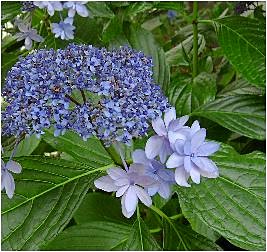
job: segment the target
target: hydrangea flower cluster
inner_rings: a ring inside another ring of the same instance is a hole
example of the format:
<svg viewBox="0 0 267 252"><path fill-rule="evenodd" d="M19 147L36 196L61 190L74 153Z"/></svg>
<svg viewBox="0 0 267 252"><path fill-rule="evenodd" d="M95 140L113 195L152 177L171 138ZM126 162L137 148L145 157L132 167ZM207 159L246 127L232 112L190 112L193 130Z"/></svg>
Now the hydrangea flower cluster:
<svg viewBox="0 0 267 252"><path fill-rule="evenodd" d="M35 6L33 1L24 1L22 2L22 6L21 10L26 12L30 12L34 10L36 7L37 6Z"/></svg>
<svg viewBox="0 0 267 252"><path fill-rule="evenodd" d="M125 171L119 168L112 168L107 171L108 175L100 178L95 181L95 186L100 189L110 192L116 192L116 197L121 197L122 211L125 217L130 218L134 213L138 203L138 199L147 206L151 206L152 202L151 197L157 193L162 197L166 199L171 196L171 186L176 182L179 186L190 187L188 180L190 176L194 183L200 184L200 176L211 178L215 178L219 176L218 168L214 162L207 157L219 150L220 145L218 143L205 141L206 135L206 130L200 126L197 120L189 127L183 125L188 121L188 116L186 116L176 119L176 113L174 108L169 108L164 116L164 121L160 116L152 121L152 126L157 135L150 137L147 142L144 150L135 150L132 154L133 163L129 169L125 165ZM175 172L171 169L175 167Z"/></svg>
<svg viewBox="0 0 267 252"><path fill-rule="evenodd" d="M125 47L108 51L104 48L99 49L92 46L71 44L65 49L51 50L39 50L19 60L8 73L2 94L8 105L2 113L3 131L4 135L36 134L38 136L44 134L44 130L53 126L55 136L62 134L68 129L78 133L85 140L94 134L108 145L116 141L128 144L133 137L144 136L149 128L149 122L162 114L169 106L159 86L155 85L152 76L152 59L147 57L141 52ZM74 98L74 94L79 93L79 98Z"/></svg>

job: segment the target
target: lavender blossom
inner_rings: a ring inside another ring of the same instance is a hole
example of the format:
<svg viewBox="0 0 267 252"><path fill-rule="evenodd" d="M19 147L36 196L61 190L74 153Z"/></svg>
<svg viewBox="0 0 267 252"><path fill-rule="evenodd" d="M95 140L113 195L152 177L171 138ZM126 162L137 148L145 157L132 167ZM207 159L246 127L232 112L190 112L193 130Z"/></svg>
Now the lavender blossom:
<svg viewBox="0 0 267 252"><path fill-rule="evenodd" d="M153 159L148 159L144 151L140 149L133 151L132 158L134 163L139 163L144 165L145 169L145 174L149 176L158 182L145 188L148 192L148 193L151 197L157 193L162 197L166 199L170 197L171 193L171 184L175 182L174 177L174 173L168 169L166 169L164 165L158 161Z"/></svg>
<svg viewBox="0 0 267 252"><path fill-rule="evenodd" d="M42 9L47 9L49 15L52 16L53 16L55 11L62 11L63 9L62 3L59 1L33 1L34 5Z"/></svg>
<svg viewBox="0 0 267 252"><path fill-rule="evenodd" d="M41 136L47 128L54 127L56 137L68 130L76 132L85 140L94 135L109 145L117 141L130 144L132 138L144 136L148 130L150 121L160 116L169 106L159 86L154 83L152 76L152 59L147 57L141 52L135 51L127 47L123 47L109 51L103 48L99 49L92 46L71 44L65 49L52 50L54 49L36 51L19 60L8 72L2 94L8 105L2 115L3 134L19 136L24 133L31 135ZM73 93L80 94L78 101L73 98Z"/></svg>
<svg viewBox="0 0 267 252"><path fill-rule="evenodd" d="M166 112L164 116L164 120L160 117L159 117L152 121L152 126L157 135L150 137L147 142L145 148L146 156L150 159L152 159L159 155L161 163L165 163L167 156L173 152L172 148L174 143L171 139L176 138L180 138L184 139L184 130L189 127L183 125L187 122L189 116L184 116L180 118L176 119L176 112L174 106ZM171 134L171 137L168 136Z"/></svg>
<svg viewBox="0 0 267 252"><path fill-rule="evenodd" d="M75 26L72 25L73 21L71 18L68 18L63 21L61 21L58 23L52 23L52 31L55 35L56 38L60 37L63 41L64 40L74 39L74 32Z"/></svg>
<svg viewBox="0 0 267 252"><path fill-rule="evenodd" d="M144 166L140 164L132 164L127 171L120 168L112 168L107 170L108 175L101 177L94 182L95 186L98 188L108 192L116 192L116 197L120 197L122 196L121 200L122 212L125 217L130 218L134 213L136 209L138 203L138 199L144 204L149 207L153 203L148 193L141 187L147 187L152 185L156 181L150 177L145 175L144 170Z"/></svg>
<svg viewBox="0 0 267 252"><path fill-rule="evenodd" d="M15 189L15 182L13 177L11 173L10 172L16 173L20 173L22 169L20 164L12 160L10 160L5 164L3 160L1 160L1 190L5 189L7 195L10 199L13 197Z"/></svg>
<svg viewBox="0 0 267 252"><path fill-rule="evenodd" d="M29 24L25 24L22 20L17 20L15 24L19 27L17 28L21 31L19 33L15 34L17 41L25 40L25 48L28 50L30 50L32 46L32 41L41 42L45 41L44 40L41 36L37 34L37 30L35 29L30 28L30 26Z"/></svg>
<svg viewBox="0 0 267 252"><path fill-rule="evenodd" d="M66 1L63 6L68 9L68 16L70 17L74 17L77 11L78 15L79 15L83 17L87 17L89 16L89 12L85 5L88 2L86 1Z"/></svg>
<svg viewBox="0 0 267 252"><path fill-rule="evenodd" d="M168 159L166 164L167 168L176 168L175 173L175 179L178 185L190 187L187 181L190 175L193 182L199 184L200 182L200 176L211 178L215 178L219 176L218 168L214 162L207 157L218 151L220 146L218 143L205 141L206 135L206 131L204 128L200 128L199 124L196 120L188 132L185 140L177 139L175 143L175 151Z"/></svg>

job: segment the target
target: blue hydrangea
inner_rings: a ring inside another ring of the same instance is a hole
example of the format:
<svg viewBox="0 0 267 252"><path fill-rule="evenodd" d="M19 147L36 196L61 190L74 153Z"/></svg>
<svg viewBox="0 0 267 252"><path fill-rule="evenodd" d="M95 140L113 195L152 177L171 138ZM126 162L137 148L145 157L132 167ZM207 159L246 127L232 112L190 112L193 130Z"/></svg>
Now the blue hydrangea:
<svg viewBox="0 0 267 252"><path fill-rule="evenodd" d="M21 10L27 12L33 11L36 7L33 2L34 1L23 1L21 2L22 4Z"/></svg>
<svg viewBox="0 0 267 252"><path fill-rule="evenodd" d="M158 117L169 107L168 103L159 86L154 83L152 76L152 59L139 52L127 47L123 47L109 51L104 48L96 48L92 46L71 44L65 49L38 50L19 60L8 72L2 94L8 105L2 113L3 131L4 135L13 135L18 136L24 133L40 135L44 134L44 130L54 126L56 136L64 133L67 129L77 133L85 140L92 135L99 137L108 145L116 141L130 144L132 137L141 137L145 135L149 127L149 122ZM79 99L73 97L79 92Z"/></svg>

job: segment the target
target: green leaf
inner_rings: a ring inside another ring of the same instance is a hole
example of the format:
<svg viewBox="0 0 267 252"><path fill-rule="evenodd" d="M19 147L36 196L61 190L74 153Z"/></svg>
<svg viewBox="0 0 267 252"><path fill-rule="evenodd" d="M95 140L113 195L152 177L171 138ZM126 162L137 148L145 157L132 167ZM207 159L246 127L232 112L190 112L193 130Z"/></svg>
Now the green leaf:
<svg viewBox="0 0 267 252"><path fill-rule="evenodd" d="M149 2L137 2L129 5L125 10L125 15L130 17L132 19L137 15L140 13L142 13L147 12L153 8L153 4Z"/></svg>
<svg viewBox="0 0 267 252"><path fill-rule="evenodd" d="M220 19L213 20L213 21L220 45L229 61L234 65L238 72L240 72L243 77L249 81L249 83L260 86L265 86L266 73L265 66L265 53L266 49L265 42L265 22L256 19L252 19L244 17L238 16L233 16Z"/></svg>
<svg viewBox="0 0 267 252"><path fill-rule="evenodd" d="M185 78L182 80L177 79L175 82L172 82L172 86L169 91L169 102L176 108L176 112L180 115L190 114L193 111L202 105L214 100L216 92L216 83L214 75L203 72L197 76L192 82L192 78Z"/></svg>
<svg viewBox="0 0 267 252"><path fill-rule="evenodd" d="M265 154L257 152L244 155L239 155L232 147L222 144L221 148L212 158L219 168L220 176L216 179L208 179L202 178L200 185L192 184L190 188L176 187L179 197L180 205L185 216L189 221L193 229L197 228L198 223L194 221L197 218L226 238L235 245L241 248L249 250L265 250Z"/></svg>
<svg viewBox="0 0 267 252"><path fill-rule="evenodd" d="M110 18L114 17L114 15L113 11L109 8L105 2L104 2L91 1L87 3L87 6L90 12L93 16L94 17L99 17Z"/></svg>
<svg viewBox="0 0 267 252"><path fill-rule="evenodd" d="M261 140L265 139L265 100L263 97L248 95L242 95L238 96L234 96L219 98L214 101L207 104L194 111L192 114L193 115L204 117L216 122L226 128L242 135L252 138Z"/></svg>
<svg viewBox="0 0 267 252"><path fill-rule="evenodd" d="M45 158L41 158L37 156L30 157L22 157L14 159L21 164L23 168L23 173L15 175L16 189L14 196L10 201L4 192L2 195L2 249L7 250L37 250L43 245L55 237L65 226L70 220L74 212L78 207L94 179L103 171L114 165L112 164L102 166L98 165L97 168L79 163L75 163L68 161Z"/></svg>
<svg viewBox="0 0 267 252"><path fill-rule="evenodd" d="M100 221L93 221L89 223L85 223L73 226L65 230L56 237L53 241L42 249L49 250L66 250L64 251L71 250L94 251L98 250L103 251L116 250L120 250L120 247L127 239L131 230L131 226L123 225L117 223Z"/></svg>
<svg viewBox="0 0 267 252"><path fill-rule="evenodd" d="M264 89L258 87L252 86L246 80L242 79L237 79L239 80L234 81L226 86L223 90L221 90L218 94L219 97L223 97L237 95L246 95L244 94L251 95L264 95L265 91Z"/></svg>
<svg viewBox="0 0 267 252"><path fill-rule="evenodd" d="M141 251L147 250L151 251L158 250L162 250L156 241L150 233L149 229L139 215L134 223L131 230L130 229L130 234L128 239L125 245L123 250L129 250L134 251L132 250Z"/></svg>
<svg viewBox="0 0 267 252"><path fill-rule="evenodd" d="M165 53L166 59L168 64L171 65L183 65L188 66L189 64L185 56L185 55L191 60L192 60L193 54L193 35L191 35L183 41ZM199 34L198 37L198 54L202 53L205 47L206 43L205 39L203 35Z"/></svg>
<svg viewBox="0 0 267 252"><path fill-rule="evenodd" d="M106 165L111 163L112 160L101 143L97 138L93 137L89 138L87 141L83 141L81 137L77 134L73 132L68 131L62 136L54 137L52 130L47 130L45 134L41 138L56 149L60 151L65 152L70 155L78 161L84 163L93 167L97 167Z"/></svg>
<svg viewBox="0 0 267 252"><path fill-rule="evenodd" d="M115 198L108 194L100 193L94 192L96 193L91 193L87 194L80 206L74 214L74 218L77 224L82 224L87 222L98 221L103 221L119 223L123 224L127 223L131 223L131 221L123 216L121 210L121 203L119 198Z"/></svg>
<svg viewBox="0 0 267 252"><path fill-rule="evenodd" d="M116 16L112 18L106 24L103 29L102 39L104 43L107 43L111 46L109 47L118 47L120 46L129 44L125 35L123 31L123 24L121 18L117 16Z"/></svg>
<svg viewBox="0 0 267 252"><path fill-rule="evenodd" d="M2 53L1 63L1 73L2 83L4 83L7 75L7 73L11 68L17 61L18 59L18 55L16 53L12 52L8 53Z"/></svg>
<svg viewBox="0 0 267 252"><path fill-rule="evenodd" d="M11 20L19 14L21 13L21 8L22 6L20 2L14 1L5 1L1 2L1 20L2 24L7 22Z"/></svg>
<svg viewBox="0 0 267 252"><path fill-rule="evenodd" d="M15 155L14 155L15 157L26 156L30 155L37 147L39 144L41 140L42 139L38 139L35 135L33 135L26 138L19 143L16 149ZM5 157L9 157L11 154L13 150L11 151L5 151L4 154Z"/></svg>
<svg viewBox="0 0 267 252"><path fill-rule="evenodd" d="M147 56L151 56L153 59L153 77L156 83L160 85L163 89L163 90L167 90L169 84L170 76L170 70L165 58L165 55L163 49L158 46L151 32L148 31L142 28L137 28L133 26L130 27L130 32L129 37L128 39L133 48L143 51Z"/></svg>
<svg viewBox="0 0 267 252"><path fill-rule="evenodd" d="M213 242L207 238L195 232L188 226L178 223L179 224L175 224L176 229L178 230L184 242L187 246L186 250L194 251L198 250L201 251L212 251L221 250L221 248ZM171 226L168 222L164 220L163 223L163 242L164 246L163 249L166 250L174 250L172 251L181 250L185 250L185 249L180 240L178 238L177 240L177 235Z"/></svg>

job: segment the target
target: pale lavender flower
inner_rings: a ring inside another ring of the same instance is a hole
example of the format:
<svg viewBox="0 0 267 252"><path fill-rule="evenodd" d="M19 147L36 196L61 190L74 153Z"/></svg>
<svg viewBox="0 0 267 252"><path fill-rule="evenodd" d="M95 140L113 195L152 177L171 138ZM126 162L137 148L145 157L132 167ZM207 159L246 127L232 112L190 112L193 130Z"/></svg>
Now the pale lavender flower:
<svg viewBox="0 0 267 252"><path fill-rule="evenodd" d="M52 16L53 16L55 11L62 11L63 9L62 3L59 1L34 1L33 4L38 7L42 9L44 8L47 9L49 15Z"/></svg>
<svg viewBox="0 0 267 252"><path fill-rule="evenodd" d="M69 18L67 18L63 21L58 22L60 23L52 23L52 31L55 35L56 38L60 37L62 40L66 40L73 39L74 37L74 32L75 26L72 25L73 19Z"/></svg>
<svg viewBox="0 0 267 252"><path fill-rule="evenodd" d="M78 15L79 15L83 17L87 17L89 16L89 12L85 5L88 2L86 1L66 1L63 6L68 9L68 16L70 17L74 17L77 11Z"/></svg>
<svg viewBox="0 0 267 252"><path fill-rule="evenodd" d="M186 140L177 139L175 143L175 152L171 155L167 161L166 166L168 168L176 168L175 173L175 179L178 185L183 186L190 187L187 181L190 176L194 183L199 184L200 182L200 176L211 178L215 178L219 176L219 172L217 166L212 160L208 159L208 156L216 152L220 147L219 143L205 141L206 135L206 130L203 128L200 129L199 124L196 120L188 132Z"/></svg>
<svg viewBox="0 0 267 252"><path fill-rule="evenodd" d="M7 195L10 199L13 197L15 189L15 184L14 179L11 173L10 172L16 173L20 173L22 169L20 164L12 160L10 160L5 164L3 160L1 160L1 190L5 189Z"/></svg>
<svg viewBox="0 0 267 252"><path fill-rule="evenodd" d="M166 112L164 116L164 120L160 117L159 117L152 121L152 126L157 135L150 137L147 142L145 148L146 156L150 159L152 159L159 155L161 163L165 163L167 156L173 152L172 148L174 143L170 140L174 137L177 138L186 139L182 132L189 127L183 125L187 122L189 116L184 116L180 118L176 119L176 112L174 106ZM172 133L171 137L168 136Z"/></svg>
<svg viewBox="0 0 267 252"><path fill-rule="evenodd" d="M45 41L44 40L41 36L37 34L37 30L30 27L30 24L26 24L21 20L16 20L15 25L17 25L17 26L20 31L19 33L15 34L17 41L25 40L25 48L28 50L30 50L32 46L32 41L41 42Z"/></svg>
<svg viewBox="0 0 267 252"><path fill-rule="evenodd" d="M144 174L144 166L141 164L132 164L127 171L120 168L112 168L107 170L108 175L101 177L94 182L96 187L105 191L110 192L116 191L116 197L120 197L122 196L121 200L122 212L125 217L130 218L134 213L136 209L138 203L138 199L147 206L151 206L152 202L151 198L148 194L142 187L146 187L152 185L156 181Z"/></svg>
<svg viewBox="0 0 267 252"><path fill-rule="evenodd" d="M152 159L148 159L146 155L144 150L138 149L133 152L132 155L133 162L143 164L145 168L145 174L153 178L158 183L155 183L145 188L148 192L148 193L151 197L157 193L162 197L166 199L168 199L171 195L171 184L175 182L174 178L174 174L171 170L167 169L166 168L162 163L156 160Z"/></svg>

